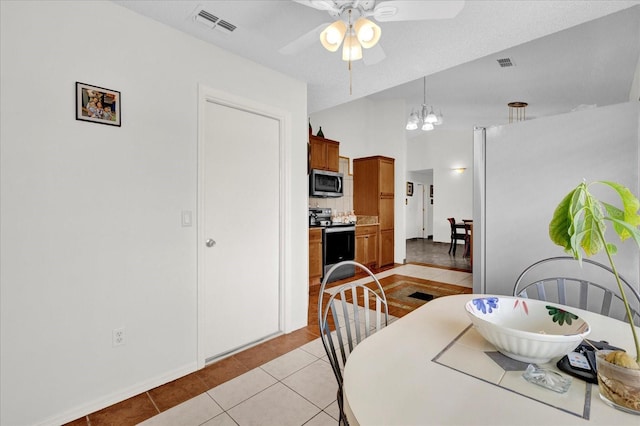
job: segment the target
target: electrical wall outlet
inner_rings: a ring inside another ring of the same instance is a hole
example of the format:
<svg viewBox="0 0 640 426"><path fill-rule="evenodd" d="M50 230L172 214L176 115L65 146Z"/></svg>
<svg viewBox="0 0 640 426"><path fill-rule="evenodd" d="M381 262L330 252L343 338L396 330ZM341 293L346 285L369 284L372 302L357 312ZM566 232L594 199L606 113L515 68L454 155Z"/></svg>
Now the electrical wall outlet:
<svg viewBox="0 0 640 426"><path fill-rule="evenodd" d="M113 329L112 334L112 344L114 347L124 345L125 341L125 327L121 328Z"/></svg>

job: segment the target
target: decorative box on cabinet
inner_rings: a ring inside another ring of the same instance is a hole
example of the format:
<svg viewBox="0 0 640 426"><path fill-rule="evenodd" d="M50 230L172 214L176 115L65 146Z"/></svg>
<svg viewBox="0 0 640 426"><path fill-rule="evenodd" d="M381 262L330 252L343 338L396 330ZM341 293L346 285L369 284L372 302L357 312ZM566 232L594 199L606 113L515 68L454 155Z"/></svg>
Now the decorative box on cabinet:
<svg viewBox="0 0 640 426"><path fill-rule="evenodd" d="M379 224L378 253L378 267L394 264L394 167L395 159L381 156L353 159L353 178L354 182L353 193L353 203L356 214L363 215L378 216Z"/></svg>
<svg viewBox="0 0 640 426"><path fill-rule="evenodd" d="M311 135L309 137L311 154L310 152L311 160L311 169L318 169L339 172L339 142Z"/></svg>
<svg viewBox="0 0 640 426"><path fill-rule="evenodd" d="M378 243L379 225L364 225L362 226L356 226L355 243L356 252L355 253L355 261L369 267L376 267L378 262Z"/></svg>
<svg viewBox="0 0 640 426"><path fill-rule="evenodd" d="M322 254L323 256L322 228L309 228L309 285L319 284L322 277L323 269L323 263Z"/></svg>

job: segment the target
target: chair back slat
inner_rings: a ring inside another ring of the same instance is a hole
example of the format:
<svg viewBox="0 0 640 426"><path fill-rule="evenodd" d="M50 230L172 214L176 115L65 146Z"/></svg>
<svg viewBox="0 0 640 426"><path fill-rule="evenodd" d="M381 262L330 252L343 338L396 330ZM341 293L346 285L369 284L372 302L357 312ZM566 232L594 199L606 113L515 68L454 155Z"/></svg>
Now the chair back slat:
<svg viewBox="0 0 640 426"><path fill-rule="evenodd" d="M558 301L561 304L566 305L567 296L566 291L565 281L564 278L559 278L555 281L557 281Z"/></svg>
<svg viewBox="0 0 640 426"><path fill-rule="evenodd" d="M609 291L606 291L604 295L601 307L601 312L600 312L602 315L609 316L613 297L613 293Z"/></svg>
<svg viewBox="0 0 640 426"><path fill-rule="evenodd" d="M546 293L544 285L544 281L540 281L535 283L534 283L538 293L538 298L541 300L547 300Z"/></svg>
<svg viewBox="0 0 640 426"><path fill-rule="evenodd" d="M589 287L590 285L588 281L580 280L579 285L580 290L579 293L579 307L582 309L587 309L587 303L589 291Z"/></svg>
<svg viewBox="0 0 640 426"><path fill-rule="evenodd" d="M364 324L365 324L364 328L365 338L370 336L370 319L371 315L370 308L369 289L365 288L363 291L363 308Z"/></svg>

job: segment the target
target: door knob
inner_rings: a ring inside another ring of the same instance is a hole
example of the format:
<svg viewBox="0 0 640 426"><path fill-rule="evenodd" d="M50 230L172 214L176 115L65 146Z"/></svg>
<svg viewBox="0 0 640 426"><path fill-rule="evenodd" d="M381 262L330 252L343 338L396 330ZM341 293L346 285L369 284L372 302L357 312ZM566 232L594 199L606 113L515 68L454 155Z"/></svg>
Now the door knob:
<svg viewBox="0 0 640 426"><path fill-rule="evenodd" d="M215 240L211 239L207 239L206 242L206 246L210 248L211 247L212 247L216 244Z"/></svg>

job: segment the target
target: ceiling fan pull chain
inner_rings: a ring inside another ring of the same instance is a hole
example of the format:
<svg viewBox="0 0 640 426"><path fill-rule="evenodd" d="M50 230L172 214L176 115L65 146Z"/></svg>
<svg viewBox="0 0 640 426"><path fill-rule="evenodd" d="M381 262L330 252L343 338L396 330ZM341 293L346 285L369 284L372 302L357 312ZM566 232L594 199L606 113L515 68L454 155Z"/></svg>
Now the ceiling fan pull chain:
<svg viewBox="0 0 640 426"><path fill-rule="evenodd" d="M348 62L349 76L350 95L352 95L352 71L351 60L350 58Z"/></svg>

